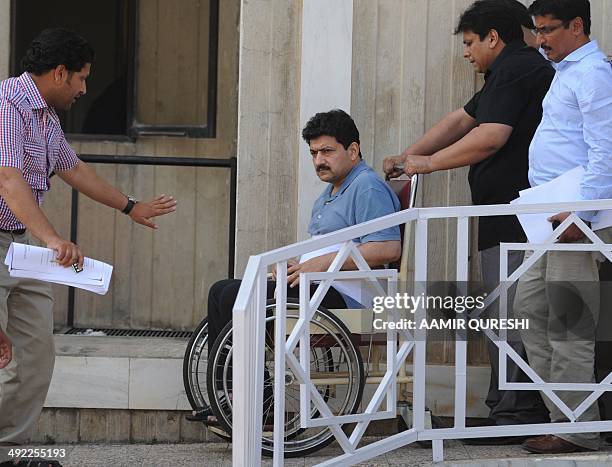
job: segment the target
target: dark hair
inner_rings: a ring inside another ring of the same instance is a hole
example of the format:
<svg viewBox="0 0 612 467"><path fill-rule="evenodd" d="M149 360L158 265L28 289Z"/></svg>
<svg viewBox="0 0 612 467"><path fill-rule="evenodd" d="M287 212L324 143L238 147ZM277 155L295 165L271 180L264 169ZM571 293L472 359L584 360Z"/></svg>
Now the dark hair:
<svg viewBox="0 0 612 467"><path fill-rule="evenodd" d="M330 111L315 114L307 123L302 132L302 137L309 145L311 140L315 139L322 136L329 136L334 137L346 150L354 142L360 145L359 132L351 116L339 109L335 109ZM359 156L362 157L360 150Z"/></svg>
<svg viewBox="0 0 612 467"><path fill-rule="evenodd" d="M515 16L517 21L523 26L529 29L535 29L532 17L528 9L524 4L517 0L499 0L502 2L511 10L512 10Z"/></svg>
<svg viewBox="0 0 612 467"><path fill-rule="evenodd" d="M589 36L591 32L591 13L589 0L536 0L529 8L529 12L534 16L542 16L551 15L555 18L563 21L565 27L567 28L571 20L578 17L582 18L584 25L584 31L585 35Z"/></svg>
<svg viewBox="0 0 612 467"><path fill-rule="evenodd" d="M469 7L461 16L455 32L457 34L464 32L472 32L478 35L481 41L488 35L491 30L496 30L500 37L506 44L516 40L522 40L524 36L522 31L521 24L516 15L516 7L509 7L507 0L478 0Z"/></svg>
<svg viewBox="0 0 612 467"><path fill-rule="evenodd" d="M44 29L32 42L26 52L25 56L21 62L21 66L24 72L28 72L38 75L55 68L60 65L64 65L68 71L77 72L81 70L87 63L92 63L95 55L94 50L83 37L71 30L60 28Z"/></svg>

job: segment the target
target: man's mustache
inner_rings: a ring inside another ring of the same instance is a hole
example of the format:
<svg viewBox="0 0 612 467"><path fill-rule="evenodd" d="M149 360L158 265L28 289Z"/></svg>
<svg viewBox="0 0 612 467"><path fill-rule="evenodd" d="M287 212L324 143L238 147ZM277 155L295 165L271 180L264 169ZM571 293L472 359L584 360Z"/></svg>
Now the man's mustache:
<svg viewBox="0 0 612 467"><path fill-rule="evenodd" d="M328 170L329 172L330 168L330 167L325 165L321 165L316 168L316 172L319 172L323 170Z"/></svg>

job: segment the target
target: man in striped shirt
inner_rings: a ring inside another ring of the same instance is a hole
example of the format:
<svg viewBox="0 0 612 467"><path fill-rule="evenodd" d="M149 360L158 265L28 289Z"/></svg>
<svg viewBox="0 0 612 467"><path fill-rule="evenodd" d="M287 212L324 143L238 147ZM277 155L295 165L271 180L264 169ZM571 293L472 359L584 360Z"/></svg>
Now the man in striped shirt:
<svg viewBox="0 0 612 467"><path fill-rule="evenodd" d="M56 253L56 259L61 266L82 265L83 255L79 246L61 237L39 207L50 186L50 177L53 172L70 186L93 199L128 215L136 222L155 229L151 218L175 211L176 201L164 194L148 202L138 202L123 194L98 176L92 168L80 161L65 139L56 110L68 110L86 91L86 85L95 53L84 39L72 31L61 29L47 29L32 42L22 62L23 74L0 83L0 259L4 258L11 242L29 243L31 234ZM0 444L21 444L28 441L35 427L47 393L54 366L54 354L51 289L47 283L11 277L3 264L0 268L0 327L14 345L13 361L0 372Z"/></svg>

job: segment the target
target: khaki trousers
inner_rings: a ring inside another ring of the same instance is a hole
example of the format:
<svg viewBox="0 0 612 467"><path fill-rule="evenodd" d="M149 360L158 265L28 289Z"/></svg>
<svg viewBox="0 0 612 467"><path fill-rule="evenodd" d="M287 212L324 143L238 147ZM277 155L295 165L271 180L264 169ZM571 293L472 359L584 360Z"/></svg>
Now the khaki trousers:
<svg viewBox="0 0 612 467"><path fill-rule="evenodd" d="M13 343L13 361L4 369L0 371L0 444L23 444L29 441L37 424L47 393L52 376L55 358L55 352L53 336L53 301L50 284L34 280L10 277L4 261L9 246L12 241L20 243L30 243L27 235L14 235L0 231L0 325Z"/></svg>
<svg viewBox="0 0 612 467"><path fill-rule="evenodd" d="M530 365L545 382L570 383L594 383L594 351L600 308L598 264L602 254L595 252L571 252L549 251L520 277L515 299L514 308L516 319L529 318L529 329L520 333L526 349ZM599 449L599 433L577 433L558 435L563 439L589 449ZM556 391L557 396L573 411L592 391ZM557 406L542 394L552 422L568 421L566 417ZM578 421L600 421L598 406L596 401L579 417ZM605 243L612 241L612 228L596 232ZM531 256L533 252L526 252L525 259Z"/></svg>

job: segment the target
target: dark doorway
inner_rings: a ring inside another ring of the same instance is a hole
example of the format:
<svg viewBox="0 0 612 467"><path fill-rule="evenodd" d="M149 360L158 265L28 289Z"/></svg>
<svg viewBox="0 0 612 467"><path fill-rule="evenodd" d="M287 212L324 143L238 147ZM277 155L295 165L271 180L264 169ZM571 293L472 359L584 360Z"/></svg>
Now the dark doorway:
<svg viewBox="0 0 612 467"><path fill-rule="evenodd" d="M88 92L70 112L59 114L64 132L68 134L80 134L126 136L131 125L133 102L133 74L136 1L130 0L65 0L59 1L37 0L12 0L11 55L11 75L16 76L22 72L20 62L33 38L44 29L52 27L64 27L74 30L82 35L90 42L96 53L91 76L88 82Z"/></svg>

